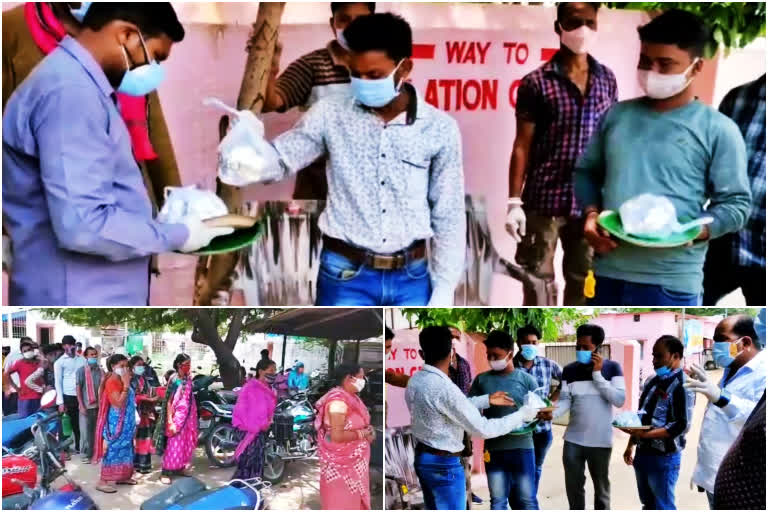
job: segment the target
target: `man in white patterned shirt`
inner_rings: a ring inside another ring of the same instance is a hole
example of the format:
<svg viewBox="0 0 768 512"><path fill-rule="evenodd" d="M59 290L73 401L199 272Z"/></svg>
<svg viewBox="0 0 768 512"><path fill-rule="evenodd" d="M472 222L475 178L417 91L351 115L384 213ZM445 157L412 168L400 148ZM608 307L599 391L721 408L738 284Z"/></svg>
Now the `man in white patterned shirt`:
<svg viewBox="0 0 768 512"><path fill-rule="evenodd" d="M426 103L406 81L413 67L411 28L403 18L389 13L358 17L343 31L350 51L351 96L339 95L327 97L315 103L295 127L276 138L272 143L258 144L255 149L264 158L267 175L294 173L327 154L328 203L318 223L323 235L323 249L317 285L317 305L393 306L398 305L452 306L455 287L460 278L464 263L466 229L461 141L458 125L450 116ZM431 240L430 265L426 246Z"/></svg>

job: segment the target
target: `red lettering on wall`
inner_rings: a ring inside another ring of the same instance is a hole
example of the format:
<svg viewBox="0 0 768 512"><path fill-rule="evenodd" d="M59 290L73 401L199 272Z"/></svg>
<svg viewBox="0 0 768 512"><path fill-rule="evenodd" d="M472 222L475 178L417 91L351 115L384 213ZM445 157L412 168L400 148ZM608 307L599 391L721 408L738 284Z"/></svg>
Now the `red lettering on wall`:
<svg viewBox="0 0 768 512"><path fill-rule="evenodd" d="M498 83L498 80L482 80L482 109L485 110L489 109L493 110L497 110Z"/></svg>
<svg viewBox="0 0 768 512"><path fill-rule="evenodd" d="M478 109L485 110L496 110L498 103L498 79L472 79L465 81L458 79L428 79L424 100L437 108L447 111L459 111L463 108L473 111Z"/></svg>
<svg viewBox="0 0 768 512"><path fill-rule="evenodd" d="M388 359L393 360L396 358L396 354L398 349L394 348L392 348L389 354L389 355Z"/></svg>
<svg viewBox="0 0 768 512"><path fill-rule="evenodd" d="M476 63L485 64L486 56L492 42L481 43L483 42L453 41L445 41L448 59L448 63L465 63L478 64Z"/></svg>
<svg viewBox="0 0 768 512"><path fill-rule="evenodd" d="M516 109L517 93L518 89L521 82L522 81L518 79L513 82L510 87L508 92L509 102L512 107Z"/></svg>
<svg viewBox="0 0 768 512"><path fill-rule="evenodd" d="M509 65L512 61L513 56L515 61L519 65L525 64L529 56L529 48L526 43L508 42L504 42L503 46L506 50L506 63Z"/></svg>
<svg viewBox="0 0 768 512"><path fill-rule="evenodd" d="M435 44L412 44L412 58L417 59L434 59L435 51Z"/></svg>

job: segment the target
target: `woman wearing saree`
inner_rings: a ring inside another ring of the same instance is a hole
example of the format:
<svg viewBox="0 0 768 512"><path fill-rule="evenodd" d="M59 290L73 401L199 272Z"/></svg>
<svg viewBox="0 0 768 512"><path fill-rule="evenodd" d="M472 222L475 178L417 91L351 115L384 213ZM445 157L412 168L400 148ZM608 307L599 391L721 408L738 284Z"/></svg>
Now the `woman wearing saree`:
<svg viewBox="0 0 768 512"><path fill-rule="evenodd" d="M95 489L107 493L115 493L116 489L110 484L115 483L120 484L135 485L136 481L132 479L134 468L133 464L134 452L133 444L136 427L135 415L136 411L134 392L131 388L131 374L126 356L116 353L107 360L108 372L100 386L100 403L94 442L94 461L102 460L101 477Z"/></svg>
<svg viewBox="0 0 768 512"><path fill-rule="evenodd" d="M174 361L175 375L171 377L155 431L154 439L157 452L163 454L162 473L161 482L167 485L171 485L171 476L189 476L187 470L197 445L197 409L193 392L193 384L190 377L191 363L190 357L185 354L179 354Z"/></svg>
<svg viewBox="0 0 768 512"><path fill-rule="evenodd" d="M144 374L146 366L142 356L133 356L129 363L133 376L131 382L131 386L135 394L139 419L136 434L135 444L134 467L141 474L151 473L151 455L155 452L152 442L152 435L154 431L156 418L155 405L158 399L154 387L150 385Z"/></svg>
<svg viewBox="0 0 768 512"><path fill-rule="evenodd" d="M271 389L271 383L276 372L276 365L273 361L261 359L256 366L256 377L249 380L239 394L233 413L232 424L244 435L236 450L237 468L232 478L241 479L262 478L264 463L264 450L269 427L272 422L277 401L275 392Z"/></svg>
<svg viewBox="0 0 768 512"><path fill-rule="evenodd" d="M369 468L370 462L370 445L374 440L374 431L370 424L370 415L359 395L365 385L364 370L358 365L343 365L337 372L338 386L333 388L315 404L318 413L315 420L315 426L317 430L320 462L320 491L322 508L326 510L340 509L345 510L370 510Z"/></svg>

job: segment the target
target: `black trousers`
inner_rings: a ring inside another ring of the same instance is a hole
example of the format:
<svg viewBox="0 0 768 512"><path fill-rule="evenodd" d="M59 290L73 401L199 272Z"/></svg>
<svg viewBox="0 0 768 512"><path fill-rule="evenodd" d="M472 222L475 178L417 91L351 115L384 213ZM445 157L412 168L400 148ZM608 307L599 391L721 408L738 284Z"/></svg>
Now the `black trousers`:
<svg viewBox="0 0 768 512"><path fill-rule="evenodd" d="M710 242L704 266L704 286L703 306L714 306L721 298L737 289L741 288L747 306L764 306L766 295L766 268L754 266L750 267L740 266L732 262L731 249L733 235L727 235L721 239L717 239Z"/></svg>
<svg viewBox="0 0 768 512"><path fill-rule="evenodd" d="M75 439L74 450L78 451L80 447L80 432L79 409L79 403L76 396L68 395L64 395L64 404L66 408L65 414L69 417L72 430Z"/></svg>

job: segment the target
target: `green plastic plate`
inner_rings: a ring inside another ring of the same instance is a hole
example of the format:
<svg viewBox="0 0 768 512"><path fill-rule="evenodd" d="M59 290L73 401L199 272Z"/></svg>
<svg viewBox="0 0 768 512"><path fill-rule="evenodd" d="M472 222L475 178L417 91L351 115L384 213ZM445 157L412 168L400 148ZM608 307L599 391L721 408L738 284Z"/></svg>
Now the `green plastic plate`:
<svg viewBox="0 0 768 512"><path fill-rule="evenodd" d="M597 221L599 225L613 236L623 241L636 246L651 248L670 248L682 246L694 240L701 232L703 226L696 226L681 233L673 233L669 237L656 239L639 237L626 233L623 228L618 212L610 210L605 210L599 216Z"/></svg>
<svg viewBox="0 0 768 512"><path fill-rule="evenodd" d="M528 434L534 432L537 425L538 425L539 421L540 420L536 419L525 427L521 429L513 431L508 433L508 435L519 436ZM549 399L545 399L545 402L549 408L552 406L552 402Z"/></svg>
<svg viewBox="0 0 768 512"><path fill-rule="evenodd" d="M214 238L208 246L204 247L193 253L186 253L196 255L213 255L233 252L253 244L256 241L263 235L264 229L263 221L259 221L253 226L249 228L237 229L231 234Z"/></svg>

